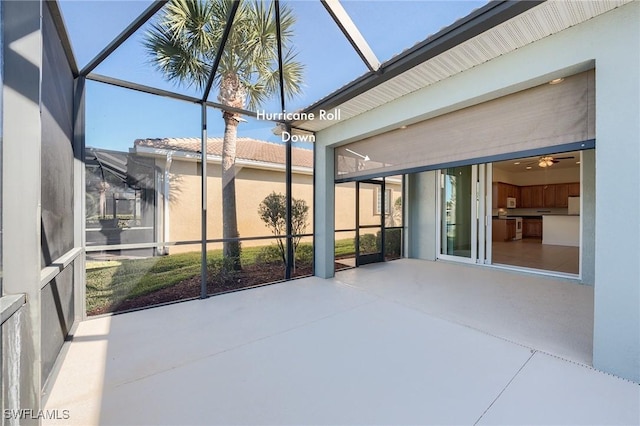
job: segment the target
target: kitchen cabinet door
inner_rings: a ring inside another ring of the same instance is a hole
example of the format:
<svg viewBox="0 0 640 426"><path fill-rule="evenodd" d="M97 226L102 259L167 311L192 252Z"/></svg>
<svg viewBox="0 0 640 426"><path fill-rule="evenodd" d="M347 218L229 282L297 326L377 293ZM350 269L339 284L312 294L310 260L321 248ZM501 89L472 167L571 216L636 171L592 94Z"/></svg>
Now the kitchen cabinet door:
<svg viewBox="0 0 640 426"><path fill-rule="evenodd" d="M568 207L569 188L569 184L556 184L555 187L555 207L564 208Z"/></svg>
<svg viewBox="0 0 640 426"><path fill-rule="evenodd" d="M495 208L507 208L508 186L510 186L506 184L498 181L497 186L497 207Z"/></svg>
<svg viewBox="0 0 640 426"><path fill-rule="evenodd" d="M555 185L546 185L544 186L543 187L543 207L547 208L551 208L555 207L556 199L556 189Z"/></svg>
<svg viewBox="0 0 640 426"><path fill-rule="evenodd" d="M568 196L572 197L576 196L580 196L580 184L579 182L577 183L572 183L568 184Z"/></svg>
<svg viewBox="0 0 640 426"><path fill-rule="evenodd" d="M538 238L542 238L542 220L540 219L534 219L531 224L531 236L534 237Z"/></svg>
<svg viewBox="0 0 640 426"><path fill-rule="evenodd" d="M508 237L507 224L508 220L498 219L493 219L492 224L492 241L506 241Z"/></svg>
<svg viewBox="0 0 640 426"><path fill-rule="evenodd" d="M520 200L519 207L524 208L529 208L533 207L532 204L532 191L531 187L527 186L525 186L520 188Z"/></svg>
<svg viewBox="0 0 640 426"><path fill-rule="evenodd" d="M523 238L542 238L542 220L534 218L524 218L523 221Z"/></svg>
<svg viewBox="0 0 640 426"><path fill-rule="evenodd" d="M508 230L507 237L507 241L510 241L514 239L516 235L516 225L515 220L507 220L507 232Z"/></svg>
<svg viewBox="0 0 640 426"><path fill-rule="evenodd" d="M523 221L522 230L522 234L523 238L531 237L530 236L530 220L526 218L524 218Z"/></svg>
<svg viewBox="0 0 640 426"><path fill-rule="evenodd" d="M540 185L531 186L531 208L540 208L544 207L544 186Z"/></svg>

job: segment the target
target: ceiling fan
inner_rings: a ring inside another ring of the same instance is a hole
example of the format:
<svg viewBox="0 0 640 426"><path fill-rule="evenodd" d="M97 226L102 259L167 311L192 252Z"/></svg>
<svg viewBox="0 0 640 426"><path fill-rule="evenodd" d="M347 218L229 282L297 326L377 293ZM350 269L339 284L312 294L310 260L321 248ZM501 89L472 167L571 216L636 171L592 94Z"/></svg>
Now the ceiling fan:
<svg viewBox="0 0 640 426"><path fill-rule="evenodd" d="M552 165L557 163L561 160L570 159L576 158L573 156L558 157L548 156L541 156L537 161L538 166L544 168L552 166ZM528 164L533 164L536 162L534 161L530 163Z"/></svg>

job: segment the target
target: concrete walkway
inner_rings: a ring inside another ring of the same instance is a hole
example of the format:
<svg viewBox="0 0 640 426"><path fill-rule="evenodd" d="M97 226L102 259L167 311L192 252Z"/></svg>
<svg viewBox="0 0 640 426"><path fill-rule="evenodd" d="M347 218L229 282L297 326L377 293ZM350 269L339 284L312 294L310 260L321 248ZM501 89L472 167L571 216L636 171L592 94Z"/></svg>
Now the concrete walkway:
<svg viewBox="0 0 640 426"><path fill-rule="evenodd" d="M578 296L588 303L588 288L561 281L449 264L403 260L341 272L332 280L309 278L207 299L81 322L46 404L47 409L69 410L70 419L42 424L88 425L333 424L640 424L640 385L596 371L585 364L560 358L556 352L566 352L574 358L585 357L583 337L561 346L558 336L583 328L588 316L564 323L549 334L551 343L545 344L543 333L531 333L544 328L544 323L526 327L522 318L537 313L568 309ZM521 310L532 301L522 300L521 287L539 286L538 304L559 306ZM581 315L585 307L571 311Z"/></svg>

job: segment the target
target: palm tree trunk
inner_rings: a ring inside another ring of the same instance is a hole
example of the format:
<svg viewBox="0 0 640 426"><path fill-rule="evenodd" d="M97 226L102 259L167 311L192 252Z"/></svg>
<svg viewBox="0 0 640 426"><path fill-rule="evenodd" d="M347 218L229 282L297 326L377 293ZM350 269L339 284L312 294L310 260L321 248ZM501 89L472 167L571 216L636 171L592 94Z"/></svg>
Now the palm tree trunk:
<svg viewBox="0 0 640 426"><path fill-rule="evenodd" d="M223 116L225 123L225 128L222 152L222 186L223 226L223 239L239 237L236 208L235 175L235 168L237 137L237 131L238 121L235 114L224 112ZM223 242L223 253L225 258L230 262L229 265L235 270L241 270L240 255L240 241Z"/></svg>

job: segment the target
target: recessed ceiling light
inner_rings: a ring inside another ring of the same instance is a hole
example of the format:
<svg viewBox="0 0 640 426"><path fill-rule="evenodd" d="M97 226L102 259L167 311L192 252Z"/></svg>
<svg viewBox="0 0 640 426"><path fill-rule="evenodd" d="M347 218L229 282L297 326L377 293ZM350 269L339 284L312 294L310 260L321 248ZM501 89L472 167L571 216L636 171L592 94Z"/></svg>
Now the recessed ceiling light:
<svg viewBox="0 0 640 426"><path fill-rule="evenodd" d="M580 164L582 162L578 161L577 160L576 164Z"/></svg>
<svg viewBox="0 0 640 426"><path fill-rule="evenodd" d="M520 162L516 162L513 164L518 165L520 164Z"/></svg>
<svg viewBox="0 0 640 426"><path fill-rule="evenodd" d="M532 169L532 166L527 166L526 169L528 170Z"/></svg>
<svg viewBox="0 0 640 426"><path fill-rule="evenodd" d="M406 129L407 127L408 126L404 125L399 128L401 129Z"/></svg>
<svg viewBox="0 0 640 426"><path fill-rule="evenodd" d="M548 83L552 85L558 84L564 81L564 78L557 78L552 80Z"/></svg>

